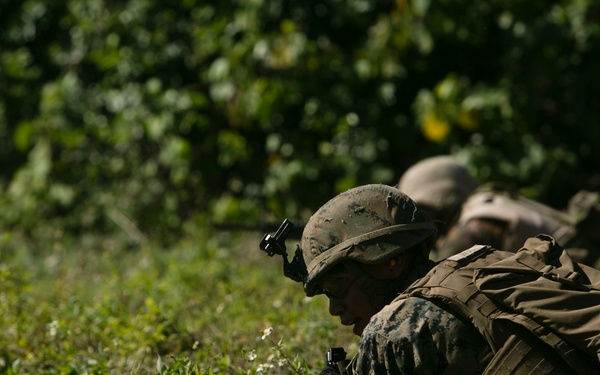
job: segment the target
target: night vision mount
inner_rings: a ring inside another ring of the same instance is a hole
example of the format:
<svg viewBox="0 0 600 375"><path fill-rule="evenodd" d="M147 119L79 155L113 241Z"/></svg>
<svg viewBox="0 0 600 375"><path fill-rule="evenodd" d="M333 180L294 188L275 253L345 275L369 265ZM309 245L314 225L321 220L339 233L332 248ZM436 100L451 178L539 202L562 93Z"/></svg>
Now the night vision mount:
<svg viewBox="0 0 600 375"><path fill-rule="evenodd" d="M295 225L287 219L285 219L279 227L274 235L269 234L265 234L259 245L261 250L265 252L271 257L276 254L282 255L283 261L283 271L285 276L297 282L304 282L308 275L306 265L300 247L297 245L294 256L291 262L289 262L285 244L285 240L289 232Z"/></svg>

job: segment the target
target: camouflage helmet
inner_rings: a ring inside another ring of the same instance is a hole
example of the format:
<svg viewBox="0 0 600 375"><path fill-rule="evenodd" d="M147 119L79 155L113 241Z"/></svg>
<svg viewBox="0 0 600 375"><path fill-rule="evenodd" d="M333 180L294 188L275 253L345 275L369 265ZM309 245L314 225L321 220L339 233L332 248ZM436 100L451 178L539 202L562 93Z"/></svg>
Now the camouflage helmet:
<svg viewBox="0 0 600 375"><path fill-rule="evenodd" d="M417 204L424 205L440 210L450 206L460 206L465 200L477 187L477 182L470 173L466 166L458 162L451 156L437 156L422 160L409 168L403 175L399 181L398 188L414 200Z"/></svg>
<svg viewBox="0 0 600 375"><path fill-rule="evenodd" d="M428 217L410 198L395 187L377 184L371 184L354 188L338 195L326 203L310 218L303 232L301 243L302 252L307 268L307 276L303 286L308 297L318 294L317 280L335 265L346 260L353 260L360 263L377 264L420 244L424 255L428 256L436 236L436 227Z"/></svg>

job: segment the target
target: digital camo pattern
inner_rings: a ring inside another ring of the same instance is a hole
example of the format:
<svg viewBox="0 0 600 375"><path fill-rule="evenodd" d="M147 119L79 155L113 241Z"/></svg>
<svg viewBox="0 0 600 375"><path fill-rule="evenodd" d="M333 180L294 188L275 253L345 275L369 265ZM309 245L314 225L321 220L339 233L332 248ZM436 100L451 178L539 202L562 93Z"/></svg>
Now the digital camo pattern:
<svg viewBox="0 0 600 375"><path fill-rule="evenodd" d="M471 324L464 322L432 302L421 298L410 297L405 299L397 300L388 305L372 318L361 336L358 352L352 362L352 373L359 374L458 374L465 375L482 373L486 366L493 356L491 350L485 340Z"/></svg>

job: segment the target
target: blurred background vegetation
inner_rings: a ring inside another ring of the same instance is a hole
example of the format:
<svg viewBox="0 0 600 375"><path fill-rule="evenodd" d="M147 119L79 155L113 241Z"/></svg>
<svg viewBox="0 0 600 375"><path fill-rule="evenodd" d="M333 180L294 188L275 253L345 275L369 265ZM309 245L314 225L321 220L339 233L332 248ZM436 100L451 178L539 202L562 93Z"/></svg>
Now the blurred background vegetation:
<svg viewBox="0 0 600 375"><path fill-rule="evenodd" d="M403 171L422 157L451 152L469 165L480 181L505 181L530 196L560 209L577 189L597 189L600 184L600 3L590 0L553 1L541 0L440 1L420 0L308 0L300 2L277 0L184 0L179 2L84 0L0 0L0 187L0 243L5 249L56 242L103 248L135 246L148 241L170 244L212 221L257 224L289 218L307 219L316 208L340 191L365 183L395 184Z"/></svg>
<svg viewBox="0 0 600 375"><path fill-rule="evenodd" d="M173 3L150 0L0 0L0 321L0 373L72 374L77 373L191 373L180 369L193 361L201 373L251 373L267 368L270 373L289 373L292 361L303 375L324 364L323 351L332 345L353 349L351 333L338 331L337 319L326 314L326 298L305 299L301 288L281 276L281 259L267 259L257 248L261 233L212 232L210 223L277 224L285 217L304 220L336 193L364 183L395 184L408 166L425 157L449 152L468 164L480 182L501 181L553 207L563 208L571 195L581 189L600 189L600 2L589 0L551 1L543 0L436 1L424 0L185 0ZM268 339L260 330L275 329Z"/></svg>

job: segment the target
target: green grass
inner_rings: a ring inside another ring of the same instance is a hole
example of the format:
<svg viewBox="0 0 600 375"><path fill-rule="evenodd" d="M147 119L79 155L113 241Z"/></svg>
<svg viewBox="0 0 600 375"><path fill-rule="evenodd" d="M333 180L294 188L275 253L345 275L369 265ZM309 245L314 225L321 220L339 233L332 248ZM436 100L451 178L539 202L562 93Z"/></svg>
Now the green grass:
<svg viewBox="0 0 600 375"><path fill-rule="evenodd" d="M306 298L300 285L283 277L281 259L267 257L257 246L261 234L203 233L166 250L147 244L137 249L121 250L112 246L67 246L58 240L34 251L27 246L6 246L0 252L0 374L240 374L259 373L284 374L312 374L324 366L324 353L330 346L344 346L351 352L357 341L349 331L341 329L336 318L329 316L325 297Z"/></svg>

